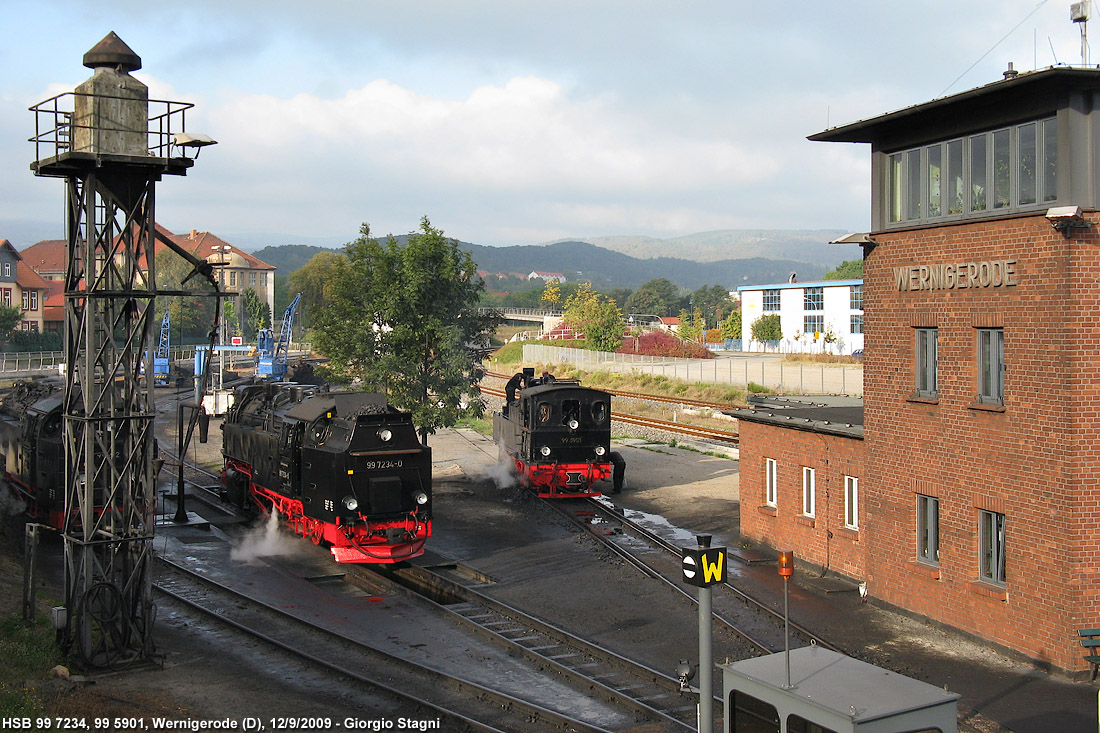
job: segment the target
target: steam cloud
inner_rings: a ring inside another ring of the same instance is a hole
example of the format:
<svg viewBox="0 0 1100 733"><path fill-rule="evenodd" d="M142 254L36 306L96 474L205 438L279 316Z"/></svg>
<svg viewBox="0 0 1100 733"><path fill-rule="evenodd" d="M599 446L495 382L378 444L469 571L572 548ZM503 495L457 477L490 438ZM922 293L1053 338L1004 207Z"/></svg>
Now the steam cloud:
<svg viewBox="0 0 1100 733"><path fill-rule="evenodd" d="M247 531L237 546L230 551L230 559L244 563L248 563L262 557L293 555L298 549L296 539L292 536L283 532L280 524L278 512L272 511L264 522Z"/></svg>

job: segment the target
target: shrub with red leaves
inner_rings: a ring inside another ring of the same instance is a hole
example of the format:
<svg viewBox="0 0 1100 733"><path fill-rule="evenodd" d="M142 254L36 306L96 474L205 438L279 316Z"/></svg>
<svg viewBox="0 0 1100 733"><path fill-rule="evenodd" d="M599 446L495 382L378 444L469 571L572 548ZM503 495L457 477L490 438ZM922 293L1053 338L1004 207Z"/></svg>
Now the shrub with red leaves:
<svg viewBox="0 0 1100 733"><path fill-rule="evenodd" d="M683 341L673 334L662 330L644 331L637 337L629 336L623 339L623 344L617 352L622 353L634 353L652 356L662 356L686 358L714 358L714 355L701 344Z"/></svg>

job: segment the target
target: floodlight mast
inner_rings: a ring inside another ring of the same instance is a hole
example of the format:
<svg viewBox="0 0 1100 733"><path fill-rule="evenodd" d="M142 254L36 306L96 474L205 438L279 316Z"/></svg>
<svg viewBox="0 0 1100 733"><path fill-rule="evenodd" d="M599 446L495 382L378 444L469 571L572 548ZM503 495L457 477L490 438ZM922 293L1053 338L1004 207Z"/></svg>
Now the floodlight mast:
<svg viewBox="0 0 1100 733"><path fill-rule="evenodd" d="M73 91L31 107L36 116L34 175L65 178L67 257L64 330L67 379L64 395L65 613L59 615L59 638L93 667L112 667L151 656L153 613L151 575L155 509L153 366L155 279L155 183L164 175L184 175L193 164L173 142L173 125L181 133L188 103L149 100L147 87L129 73L141 68L141 59L112 31L83 57L93 76ZM159 106L150 117L150 101Z"/></svg>

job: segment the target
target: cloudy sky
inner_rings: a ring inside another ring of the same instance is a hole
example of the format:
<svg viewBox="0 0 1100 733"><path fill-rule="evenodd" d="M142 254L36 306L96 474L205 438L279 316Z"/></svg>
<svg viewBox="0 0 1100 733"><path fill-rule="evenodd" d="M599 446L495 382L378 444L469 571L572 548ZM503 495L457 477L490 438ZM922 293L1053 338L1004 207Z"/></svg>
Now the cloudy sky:
<svg viewBox="0 0 1100 733"><path fill-rule="evenodd" d="M867 229L869 221L869 151L867 146L807 142L809 134L995 81L1011 60L1019 70L1080 61L1080 29L1069 21L1069 0L964 0L776 2L733 0L482 0L190 0L180 3L116 0L0 0L0 61L6 71L0 83L0 234L21 249L39 239L63 237L63 182L30 174L35 119L27 107L78 85L91 74L81 63L83 54L112 29L143 59L140 77L155 98L194 102L187 128L216 138L185 178L168 177L158 188L158 220L173 231L208 230L246 248L289 243L339 245L354 238L362 221L379 234L408 232L426 215L451 237L488 245L534 244L559 238L625 234L665 237L726 228Z"/></svg>

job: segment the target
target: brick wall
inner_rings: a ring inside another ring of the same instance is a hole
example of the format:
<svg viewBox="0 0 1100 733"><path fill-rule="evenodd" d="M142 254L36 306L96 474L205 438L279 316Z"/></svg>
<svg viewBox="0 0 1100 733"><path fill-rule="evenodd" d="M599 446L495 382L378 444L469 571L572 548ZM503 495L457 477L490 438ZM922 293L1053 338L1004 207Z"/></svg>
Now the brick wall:
<svg viewBox="0 0 1100 733"><path fill-rule="evenodd" d="M1100 625L1100 606L1094 604L1100 590L1100 388L1100 242L1095 227L1070 239L1063 238L1042 215L876 235L879 244L865 261L865 426L867 461L864 497L869 594L970 632L1064 669L1084 669L1074 629ZM1015 260L1015 285L927 289L922 271L911 281L922 288L899 290L898 267ZM1003 327L1005 367L1003 411L976 406L978 327ZM1006 514L1006 582L1003 587L979 581L978 520L982 509ZM938 327L938 400L915 400L915 326ZM916 494L936 496L940 503L940 553L938 569L916 561Z"/></svg>
<svg viewBox="0 0 1100 733"><path fill-rule="evenodd" d="M779 549L794 549L796 559L826 567L853 578L863 579L866 566L866 544L862 532L867 515L863 510L858 511L859 532L845 528L845 475L859 478L859 494L864 495L864 440L792 429L740 419L739 426L741 453L740 470L741 534L748 539ZM814 518L803 516L802 497L803 466L815 469L816 506ZM777 505L774 509L765 505L765 461L768 457L777 463Z"/></svg>

